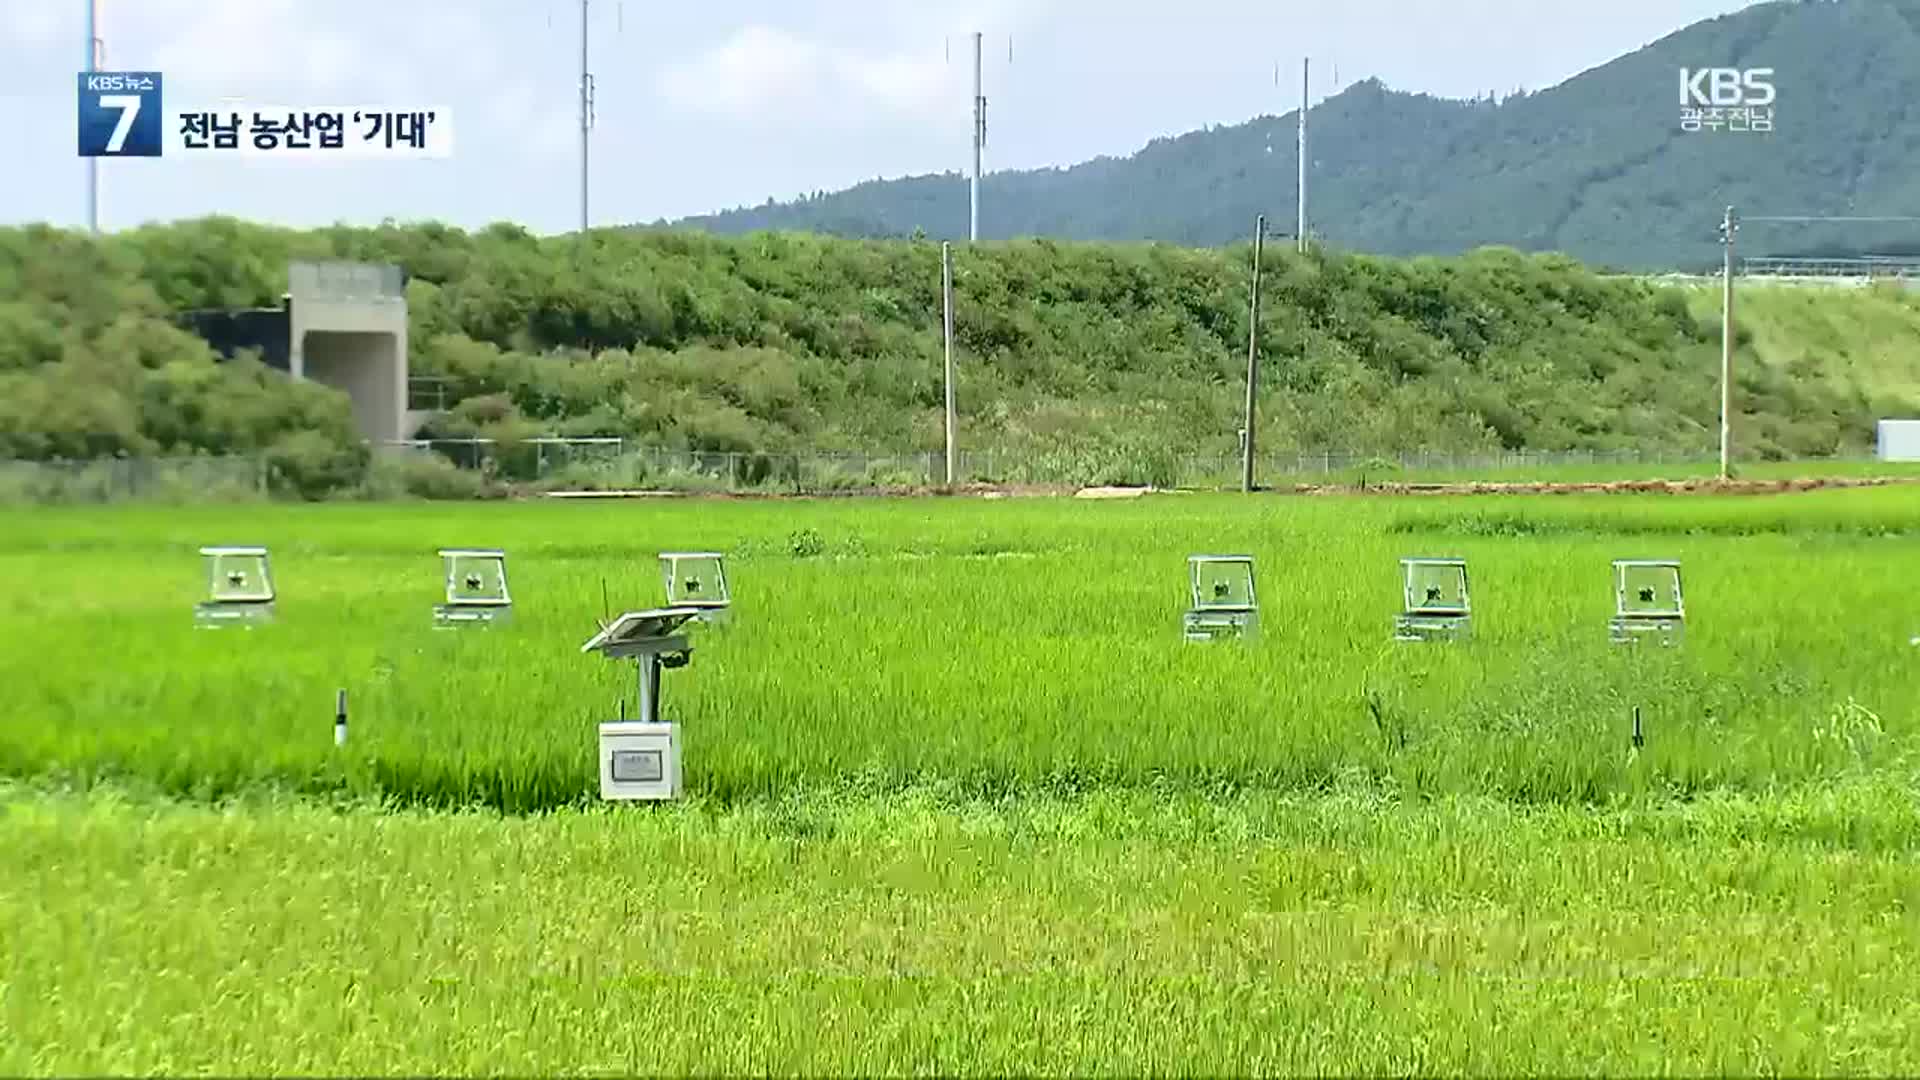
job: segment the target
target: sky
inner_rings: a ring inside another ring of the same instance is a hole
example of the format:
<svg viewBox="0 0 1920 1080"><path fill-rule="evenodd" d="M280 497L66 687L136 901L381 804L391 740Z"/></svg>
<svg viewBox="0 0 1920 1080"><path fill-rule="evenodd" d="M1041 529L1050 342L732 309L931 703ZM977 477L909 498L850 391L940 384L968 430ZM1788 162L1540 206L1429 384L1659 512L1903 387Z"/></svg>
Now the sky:
<svg viewBox="0 0 1920 1080"><path fill-rule="evenodd" d="M981 31L990 124L986 168L1034 168L1131 153L1155 137L1291 111L1298 102L1300 57L1314 58L1313 98L1373 76L1398 89L1454 97L1548 87L1699 20L1747 7L1747 0L1197 0L1177 5L1137 0L728 0L702 4L590 0L587 21L596 94L590 177L590 221L597 226L672 218L891 177L970 167L971 33ZM98 0L106 71L160 70L168 106L228 99L271 105L371 105L451 110L455 141L450 159L401 161L119 160L100 165L100 224L109 229L217 213L296 226L435 219L470 228L505 219L544 234L571 230L579 221L581 0ZM0 164L0 223L85 224L85 166L75 150L76 75L86 64L86 0L0 0L0 130L10 160Z"/></svg>

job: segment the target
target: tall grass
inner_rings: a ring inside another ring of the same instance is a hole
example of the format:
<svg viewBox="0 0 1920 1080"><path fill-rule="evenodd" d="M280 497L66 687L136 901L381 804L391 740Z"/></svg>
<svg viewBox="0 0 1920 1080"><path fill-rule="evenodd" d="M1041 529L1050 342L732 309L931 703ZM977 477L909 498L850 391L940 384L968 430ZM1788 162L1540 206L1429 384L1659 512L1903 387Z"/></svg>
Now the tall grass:
<svg viewBox="0 0 1920 1080"><path fill-rule="evenodd" d="M1920 1053L1920 935L1911 790L1864 780L1815 790L1601 813L1454 799L1412 810L1356 793L1298 802L1267 796L1215 801L1134 793L982 805L905 795L840 803L815 795L727 811L692 805L641 813L563 811L528 817L325 809L257 800L231 809L0 794L0 948L9 958L0 1003L0 1072L22 1075L185 1074L1075 1074L1886 1075L1908 1072Z"/></svg>
<svg viewBox="0 0 1920 1080"><path fill-rule="evenodd" d="M666 711L685 725L688 786L721 803L796 791L890 791L936 781L976 795L1142 787L1168 792L1371 790L1409 798L1478 793L1517 802L1578 803L1770 787L1908 767L1920 689L1920 606L1906 602L1920 571L1920 495L1889 489L1768 498L1588 497L1408 500L1181 497L1103 504L1055 500L834 501L48 510L17 516L0 535L0 676L12 693L0 730L0 774L91 783L107 780L207 798L261 787L529 811L591 800L595 722L612 718L633 670L577 652L602 613L603 586L616 610L659 602L656 551L705 547L729 552L738 609L731 629L700 632L692 666L666 675ZM1250 648L1185 647L1178 636L1188 553L1249 552L1258 559L1264 637ZM1685 561L1690 628L1680 651L1633 654L1606 644L1611 558L1675 557ZM192 630L200 543L268 543L283 595L278 623L254 632ZM1459 646L1391 646L1401 555L1465 555L1474 572L1475 637ZM430 630L442 545L505 546L517 605L513 624L477 633ZM352 739L336 751L331 734L334 690L349 690ZM1648 745L1629 746L1629 715L1641 708Z"/></svg>

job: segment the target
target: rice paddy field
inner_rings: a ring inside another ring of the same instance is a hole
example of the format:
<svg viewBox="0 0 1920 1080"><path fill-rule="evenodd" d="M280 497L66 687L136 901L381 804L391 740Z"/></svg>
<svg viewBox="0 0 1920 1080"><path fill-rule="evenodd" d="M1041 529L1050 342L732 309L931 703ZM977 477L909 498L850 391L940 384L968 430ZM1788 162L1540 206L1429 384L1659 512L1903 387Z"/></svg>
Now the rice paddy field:
<svg viewBox="0 0 1920 1080"><path fill-rule="evenodd" d="M1380 1073L1900 1073L1920 1064L1920 601L1920 489L1891 487L1768 496L1257 497L1173 495L1109 502L1052 499L653 500L460 505L49 508L11 514L0 532L0 852L0 1073ZM683 725L687 798L674 806L602 806L594 731L631 689L632 668L578 652L609 612L659 605L661 550L724 551L735 598L731 625L697 630L691 665L664 675L665 713ZM1242 645L1184 645L1185 559L1195 553L1251 554L1257 562L1262 635ZM1680 559L1685 567L1688 635L1675 650L1608 645L1614 558ZM280 594L276 622L255 630L194 630L203 544L267 544ZM1474 633L1458 644L1394 644L1401 556L1465 557L1472 571ZM485 630L433 630L447 546L508 550L513 622ZM333 700L347 690L351 737L334 745Z"/></svg>

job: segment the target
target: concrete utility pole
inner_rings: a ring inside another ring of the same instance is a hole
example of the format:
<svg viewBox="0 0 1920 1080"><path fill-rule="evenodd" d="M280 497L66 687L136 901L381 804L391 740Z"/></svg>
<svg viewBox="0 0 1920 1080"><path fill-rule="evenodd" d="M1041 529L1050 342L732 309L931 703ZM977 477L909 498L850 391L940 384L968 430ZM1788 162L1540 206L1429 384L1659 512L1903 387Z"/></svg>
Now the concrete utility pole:
<svg viewBox="0 0 1920 1080"><path fill-rule="evenodd" d="M1308 248L1307 201L1308 179L1308 149L1307 118L1308 114L1310 58L1303 58L1301 101L1298 114L1298 198L1296 232L1297 250L1304 255Z"/></svg>
<svg viewBox="0 0 1920 1080"><path fill-rule="evenodd" d="M1257 216L1253 250L1253 268L1251 292L1251 304L1243 443L1242 492L1251 493L1255 488L1255 425L1260 295L1259 290L1264 237L1266 230L1264 214Z"/></svg>
<svg viewBox="0 0 1920 1080"><path fill-rule="evenodd" d="M970 224L969 241L977 243L979 236L979 190L981 181L983 149L986 141L987 121L986 114L987 102L983 94L982 69L982 54L983 34L977 31L973 35L973 107L974 111L973 154L970 188Z"/></svg>
<svg viewBox="0 0 1920 1080"><path fill-rule="evenodd" d="M589 227L589 190L590 132L593 121L593 92L592 77L589 70L589 0L581 0L580 77L580 226L581 240L584 245Z"/></svg>
<svg viewBox="0 0 1920 1080"><path fill-rule="evenodd" d="M1721 377L1720 474L1723 480L1731 477L1733 405L1732 363L1735 344L1734 299L1734 244L1738 226L1734 207L1727 206L1720 229L1724 255L1723 276L1723 311Z"/></svg>
<svg viewBox="0 0 1920 1080"><path fill-rule="evenodd" d="M955 394L953 279L950 242L942 242L942 278L945 398L946 483L950 488L956 481L956 458L957 454Z"/></svg>
<svg viewBox="0 0 1920 1080"><path fill-rule="evenodd" d="M88 0L86 58L85 72L92 73L98 71L103 58L104 49L99 26L99 0ZM86 161L87 227L96 236L99 232L99 158L90 156Z"/></svg>

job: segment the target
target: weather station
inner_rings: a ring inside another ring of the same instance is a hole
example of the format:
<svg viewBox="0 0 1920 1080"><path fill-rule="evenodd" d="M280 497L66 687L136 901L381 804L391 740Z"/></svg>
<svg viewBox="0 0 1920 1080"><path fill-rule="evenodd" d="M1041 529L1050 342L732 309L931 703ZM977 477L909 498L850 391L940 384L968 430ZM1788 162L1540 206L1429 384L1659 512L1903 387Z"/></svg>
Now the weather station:
<svg viewBox="0 0 1920 1080"><path fill-rule="evenodd" d="M505 551L486 549L446 549L439 552L445 570L445 602L434 606L433 616L435 628L490 625L511 620L512 604L507 582Z"/></svg>
<svg viewBox="0 0 1920 1080"><path fill-rule="evenodd" d="M711 625L722 625L730 621L731 599L722 554L711 552L670 552L659 555L668 607L694 609L700 622Z"/></svg>
<svg viewBox="0 0 1920 1080"><path fill-rule="evenodd" d="M1188 560L1190 607L1183 619L1184 639L1191 643L1231 640L1249 641L1257 639L1259 629L1253 557L1241 555L1192 555Z"/></svg>
<svg viewBox="0 0 1920 1080"><path fill-rule="evenodd" d="M635 718L627 719L623 696L620 720L599 724L599 767L601 798L608 801L658 801L678 798L682 789L680 741L676 724L660 720L661 671L688 665L692 646L683 628L702 613L695 607L671 607L623 613L581 646L581 653L597 652L609 659L637 662L638 708Z"/></svg>
<svg viewBox="0 0 1920 1080"><path fill-rule="evenodd" d="M217 628L228 625L252 626L271 621L274 617L276 596L271 574L269 554L265 547L216 547L200 548L207 575L207 598L195 605L195 621L199 628Z"/></svg>
<svg viewBox="0 0 1920 1080"><path fill-rule="evenodd" d="M1676 561L1636 560L1615 560L1612 565L1616 603L1615 612L1609 623L1610 642L1617 644L1628 644L1651 639L1664 646L1679 645L1683 639L1685 617L1680 563Z"/></svg>
<svg viewBox="0 0 1920 1080"><path fill-rule="evenodd" d="M1395 618L1395 640L1405 642L1458 641L1471 635L1471 611L1467 562L1462 558L1403 558L1401 562L1403 582L1403 611Z"/></svg>

